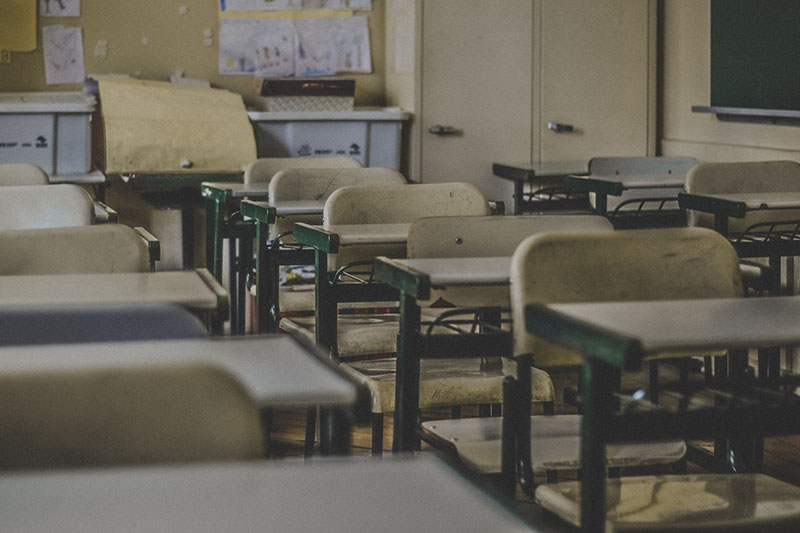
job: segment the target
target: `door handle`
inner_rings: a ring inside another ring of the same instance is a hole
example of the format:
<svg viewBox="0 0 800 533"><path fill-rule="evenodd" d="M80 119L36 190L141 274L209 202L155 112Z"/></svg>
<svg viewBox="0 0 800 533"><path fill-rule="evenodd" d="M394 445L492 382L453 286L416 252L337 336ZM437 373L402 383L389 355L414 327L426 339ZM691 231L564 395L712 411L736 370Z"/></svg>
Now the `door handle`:
<svg viewBox="0 0 800 533"><path fill-rule="evenodd" d="M452 126L446 126L437 124L428 129L429 133L442 136L453 135L457 132L456 128Z"/></svg>
<svg viewBox="0 0 800 533"><path fill-rule="evenodd" d="M573 125L554 122L548 122L547 126L548 130L552 131L556 133L566 133L575 131Z"/></svg>

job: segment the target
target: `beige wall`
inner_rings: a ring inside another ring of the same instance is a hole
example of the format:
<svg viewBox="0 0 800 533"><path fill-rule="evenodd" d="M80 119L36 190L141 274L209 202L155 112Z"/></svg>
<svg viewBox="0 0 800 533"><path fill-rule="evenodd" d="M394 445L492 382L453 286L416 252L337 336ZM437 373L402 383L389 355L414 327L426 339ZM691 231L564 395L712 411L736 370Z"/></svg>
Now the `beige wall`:
<svg viewBox="0 0 800 533"><path fill-rule="evenodd" d="M81 0L82 17L76 18L61 18L39 17L39 49L29 53L13 53L12 64L0 64L0 91L77 90L79 85L46 85L41 47L41 26L49 25L81 26L83 30L84 54L87 73L123 73L134 75L138 72L146 79L166 80L170 75L179 70L187 77L207 79L215 86L246 94L251 92L252 79L248 76L225 76L218 74L217 64L218 50L218 0ZM369 20L373 73L346 75L357 80L356 105L384 105L385 58L384 49L385 0L373 0L373 10L367 14ZM94 57L95 44L100 40L107 40L109 45L107 58ZM207 47L202 44L203 29L211 28L215 37L213 46ZM178 6L186 6L189 10L184 16L178 13ZM142 45L142 37L148 37L148 44Z"/></svg>
<svg viewBox="0 0 800 533"><path fill-rule="evenodd" d="M664 155L691 155L701 160L722 161L784 159L800 160L800 127L721 122L712 114L691 112L692 105L709 105L710 91L710 11L709 0L665 0L665 15L663 136L661 147Z"/></svg>

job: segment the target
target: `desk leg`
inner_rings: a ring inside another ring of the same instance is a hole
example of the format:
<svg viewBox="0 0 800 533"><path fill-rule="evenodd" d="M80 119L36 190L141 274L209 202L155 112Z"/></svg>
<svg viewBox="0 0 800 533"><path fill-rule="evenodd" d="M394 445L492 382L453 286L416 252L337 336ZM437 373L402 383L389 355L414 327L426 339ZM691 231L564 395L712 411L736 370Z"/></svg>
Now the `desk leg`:
<svg viewBox="0 0 800 533"><path fill-rule="evenodd" d="M607 216L607 193L595 193L595 214L603 216Z"/></svg>
<svg viewBox="0 0 800 533"><path fill-rule="evenodd" d="M326 408L320 410L320 446L322 455L345 455L349 454L351 442L351 426L350 415L346 410L339 408Z"/></svg>
<svg viewBox="0 0 800 533"><path fill-rule="evenodd" d="M524 180L514 180L514 214L519 215L524 213Z"/></svg>
<svg viewBox="0 0 800 533"><path fill-rule="evenodd" d="M583 392L582 407L583 411L581 449L581 525L582 531L599 533L605 531L606 489L606 459L605 446L606 440L605 429L612 395L610 386L614 378L612 367L597 359L589 358L584 365L582 374Z"/></svg>
<svg viewBox="0 0 800 533"><path fill-rule="evenodd" d="M222 204L215 200L206 197L205 201L206 219L206 266L214 277L221 282L222 272L222 237L223 233Z"/></svg>
<svg viewBox="0 0 800 533"><path fill-rule="evenodd" d="M184 205L181 209L182 235L183 270L190 270L194 268L194 254L195 250L194 241L195 234L194 229L194 218L193 207L190 205Z"/></svg>
<svg viewBox="0 0 800 533"><path fill-rule="evenodd" d="M316 310L315 315L316 343L332 357L338 361L337 318L338 307L334 288L331 283L327 267L327 253L316 249L315 254L315 302Z"/></svg>
<svg viewBox="0 0 800 533"><path fill-rule="evenodd" d="M419 338L420 324L420 309L413 297L402 291L400 295L400 328L397 344L395 402L393 446L393 452L408 452L415 451L419 445L416 433L418 422L419 400L419 385L420 363L417 342Z"/></svg>
<svg viewBox="0 0 800 533"><path fill-rule="evenodd" d="M256 225L256 298L257 328L257 334L273 333L272 321L269 316L270 304L275 296L272 293L272 282L271 278L272 274L268 257L270 253L267 243L269 236L269 225L257 220Z"/></svg>

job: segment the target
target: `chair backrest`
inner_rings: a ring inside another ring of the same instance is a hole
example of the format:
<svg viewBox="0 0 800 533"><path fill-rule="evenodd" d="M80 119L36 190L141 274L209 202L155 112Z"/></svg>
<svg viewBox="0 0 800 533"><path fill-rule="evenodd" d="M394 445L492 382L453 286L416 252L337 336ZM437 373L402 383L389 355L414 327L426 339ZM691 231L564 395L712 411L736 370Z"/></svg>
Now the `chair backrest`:
<svg viewBox="0 0 800 533"><path fill-rule="evenodd" d="M35 354L35 347L14 347L12 354L0 353L0 430L4 436L0 452L0 469L87 467L175 462L249 459L263 456L263 442L259 420L259 410L242 385L226 371L207 363L137 364L79 365L75 367L52 356L46 361L35 359L28 365L13 365L22 357Z"/></svg>
<svg viewBox="0 0 800 533"><path fill-rule="evenodd" d="M580 231L584 232L601 231L612 231L613 227L606 217L589 215L527 215L521 216L430 217L417 220L410 227L407 245L408 258L491 257L511 256L521 241L534 234L556 231L565 232Z"/></svg>
<svg viewBox="0 0 800 533"><path fill-rule="evenodd" d="M613 177L623 183L630 179L640 182L649 178L656 182L675 177L682 181L691 167L696 164L696 158L685 156L653 156L649 157L594 157L589 162L589 175ZM671 197L677 199L677 195L683 190L683 186L674 188L631 189L624 191L621 196L607 196L607 208L609 212L613 212L625 201L636 199L659 198ZM630 209L639 209L639 203L629 204ZM590 201L593 206L595 201L594 194L590 194ZM629 208L624 205L621 209Z"/></svg>
<svg viewBox="0 0 800 533"><path fill-rule="evenodd" d="M425 216L451 216L490 215L488 202L479 189L469 183L451 183L403 185L391 187L364 186L360 187L348 187L337 190L329 197L325 205L323 218L326 225L353 224L410 223Z"/></svg>
<svg viewBox="0 0 800 533"><path fill-rule="evenodd" d="M65 305L41 307L32 306L4 307L0 309L0 346L7 346L127 341L148 339L157 340L188 338L202 338L207 336L207 329L200 319L182 307L163 304L132 304L128 305Z"/></svg>
<svg viewBox="0 0 800 533"><path fill-rule="evenodd" d="M524 306L528 303L551 303L654 300L727 297L741 296L743 290L737 255L728 240L712 230L701 228L672 228L648 230L628 230L600 233L551 233L535 235L522 242L513 256L511 271L511 297L515 354L533 354L536 365L551 366L581 364L580 356L527 334L525 329Z"/></svg>
<svg viewBox="0 0 800 533"><path fill-rule="evenodd" d="M686 176L686 192L697 194L730 193L800 192L800 163L792 161L764 161L762 162L715 163L702 163L694 166ZM800 210L766 210L748 213L744 219L729 218L729 232L739 232L757 222L776 220L800 220ZM713 215L690 210L689 215L689 225L713 227Z"/></svg>
<svg viewBox="0 0 800 533"><path fill-rule="evenodd" d="M364 166L357 160L348 156L319 156L315 157L260 158L253 161L244 168L244 183L260 183L269 182L277 172L287 169L300 168L314 168L318 169L335 168L358 168Z"/></svg>
<svg viewBox="0 0 800 533"><path fill-rule="evenodd" d="M325 201L335 191L340 188L352 186L363 186L384 187L405 185L406 181L404 176L393 169L376 167L366 168L353 168L307 169L292 169L282 170L275 174L269 185L269 196L272 202L309 200L318 201ZM303 222L314 224L322 224L322 215L314 216L278 216L275 225L273 235L291 231L295 222Z"/></svg>
<svg viewBox="0 0 800 533"><path fill-rule="evenodd" d="M386 187L365 186L359 187L345 187L334 192L325 203L323 218L325 225L384 224L411 223L420 218L432 216L453 216L490 215L488 201L475 186L465 183L443 183L439 184L405 185ZM368 260L380 255L391 257L406 257L406 244L340 247L338 254L329 257L329 268L334 269L358 260Z"/></svg>
<svg viewBox="0 0 800 533"><path fill-rule="evenodd" d="M36 165L28 163L6 163L0 165L0 186L40 185L49 185L49 178L46 172L40 167Z"/></svg>
<svg viewBox="0 0 800 533"><path fill-rule="evenodd" d="M12 186L0 188L0 229L52 228L57 227L92 225L94 218L94 208L92 199L86 191L77 185L67 184L58 184L45 186Z"/></svg>
<svg viewBox="0 0 800 533"><path fill-rule="evenodd" d="M613 231L613 226L606 217L590 215L527 215L523 216L476 216L454 217L430 217L417 220L410 227L407 245L408 258L501 257L512 256L518 245L529 236L548 231L574 232ZM454 306L471 307L497 305L507 309L509 302L509 291L507 286L483 286L479 287L447 287L433 290L429 301L421 305L436 303L441 306L445 302Z"/></svg>
<svg viewBox="0 0 800 533"><path fill-rule="evenodd" d="M150 271L150 257L147 243L130 227L118 224L40 229L21 229L0 231L0 275L22 275L145 272Z"/></svg>

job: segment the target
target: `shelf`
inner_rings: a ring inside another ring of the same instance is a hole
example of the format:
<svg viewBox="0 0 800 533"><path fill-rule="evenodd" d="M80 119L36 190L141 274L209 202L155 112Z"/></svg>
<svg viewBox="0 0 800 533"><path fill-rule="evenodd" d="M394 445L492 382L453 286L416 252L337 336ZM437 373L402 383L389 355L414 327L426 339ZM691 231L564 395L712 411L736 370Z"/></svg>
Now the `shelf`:
<svg viewBox="0 0 800 533"><path fill-rule="evenodd" d="M796 110L763 109L749 108L743 108L716 106L692 106L691 111L697 113L714 113L720 121L755 123L763 123L777 125L800 126L800 111Z"/></svg>

